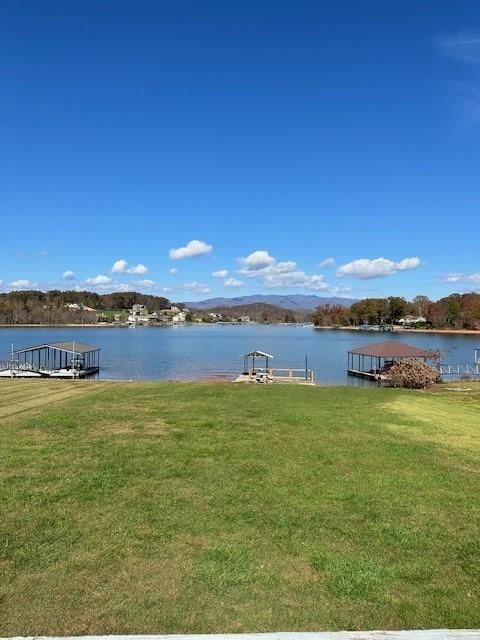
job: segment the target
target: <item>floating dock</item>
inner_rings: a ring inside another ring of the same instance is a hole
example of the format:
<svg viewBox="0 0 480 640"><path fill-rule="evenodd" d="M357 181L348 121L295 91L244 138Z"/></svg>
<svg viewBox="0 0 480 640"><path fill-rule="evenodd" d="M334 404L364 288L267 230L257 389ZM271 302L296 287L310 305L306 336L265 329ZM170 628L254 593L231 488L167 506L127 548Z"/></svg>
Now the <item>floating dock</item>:
<svg viewBox="0 0 480 640"><path fill-rule="evenodd" d="M9 360L0 361L0 378L48 378L73 379L89 377L99 372L99 348L73 341L46 343L18 350L12 349Z"/></svg>

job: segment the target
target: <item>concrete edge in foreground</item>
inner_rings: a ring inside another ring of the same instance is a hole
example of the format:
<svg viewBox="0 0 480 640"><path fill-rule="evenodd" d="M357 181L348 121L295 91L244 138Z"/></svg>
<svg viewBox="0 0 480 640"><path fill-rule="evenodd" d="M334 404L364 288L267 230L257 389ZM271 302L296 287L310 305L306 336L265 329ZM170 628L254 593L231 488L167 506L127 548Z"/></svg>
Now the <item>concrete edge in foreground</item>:
<svg viewBox="0 0 480 640"><path fill-rule="evenodd" d="M169 634L147 635L103 635L81 636L18 636L7 638L0 638L0 640L143 640L480 640L480 629L431 629L429 630L393 630L322 632L288 632L254 633L202 634Z"/></svg>

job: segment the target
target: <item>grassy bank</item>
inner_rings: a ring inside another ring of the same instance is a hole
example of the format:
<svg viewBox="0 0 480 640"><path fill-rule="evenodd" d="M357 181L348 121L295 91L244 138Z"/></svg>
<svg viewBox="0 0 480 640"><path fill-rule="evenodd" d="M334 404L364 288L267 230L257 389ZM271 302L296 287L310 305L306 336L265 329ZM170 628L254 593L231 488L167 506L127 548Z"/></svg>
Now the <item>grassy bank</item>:
<svg viewBox="0 0 480 640"><path fill-rule="evenodd" d="M470 391L411 392L376 388L325 388L207 384L117 383L7 380L0 382L0 635L356 629L367 628L480 627L480 386L462 382Z"/></svg>

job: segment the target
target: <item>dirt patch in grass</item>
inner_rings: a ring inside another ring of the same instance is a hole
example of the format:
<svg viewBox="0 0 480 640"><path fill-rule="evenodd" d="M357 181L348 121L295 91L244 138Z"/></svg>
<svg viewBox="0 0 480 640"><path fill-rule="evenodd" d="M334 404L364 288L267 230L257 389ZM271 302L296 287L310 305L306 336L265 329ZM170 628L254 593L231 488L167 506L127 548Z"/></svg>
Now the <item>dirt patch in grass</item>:
<svg viewBox="0 0 480 640"><path fill-rule="evenodd" d="M155 436L165 434L167 427L165 420L159 418L157 419L143 422L134 423L130 422L126 423L119 421L114 422L104 421L99 422L94 433L94 437L100 437L108 434L115 435L137 434L138 435L151 435Z"/></svg>

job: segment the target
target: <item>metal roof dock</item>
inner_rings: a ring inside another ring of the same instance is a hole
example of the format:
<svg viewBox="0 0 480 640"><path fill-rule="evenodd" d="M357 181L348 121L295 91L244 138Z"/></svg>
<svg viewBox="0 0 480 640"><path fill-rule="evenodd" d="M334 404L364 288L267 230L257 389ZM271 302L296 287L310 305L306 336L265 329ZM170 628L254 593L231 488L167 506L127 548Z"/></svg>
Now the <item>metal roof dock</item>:
<svg viewBox="0 0 480 640"><path fill-rule="evenodd" d="M20 349L14 349L13 344L9 360L0 362L0 377L57 378L63 378L72 379L88 377L99 372L99 356L100 348L75 341L63 341L59 342L44 343Z"/></svg>

